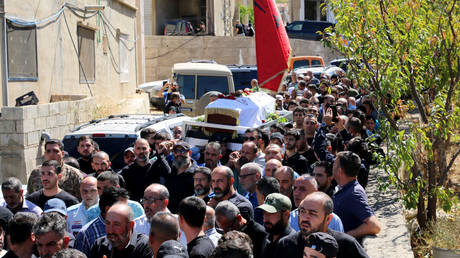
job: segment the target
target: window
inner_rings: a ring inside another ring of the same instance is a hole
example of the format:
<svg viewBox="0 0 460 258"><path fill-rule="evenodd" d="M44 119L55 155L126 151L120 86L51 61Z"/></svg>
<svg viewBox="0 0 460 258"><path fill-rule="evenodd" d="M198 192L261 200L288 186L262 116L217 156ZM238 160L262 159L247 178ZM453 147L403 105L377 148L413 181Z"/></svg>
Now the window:
<svg viewBox="0 0 460 258"><path fill-rule="evenodd" d="M81 64L79 67L79 77L80 83L95 83L95 55L94 30L81 26L77 26L78 46L78 51Z"/></svg>
<svg viewBox="0 0 460 258"><path fill-rule="evenodd" d="M178 74L176 82L178 83L180 92L183 96L184 94L185 99L195 99L195 75L182 75Z"/></svg>
<svg viewBox="0 0 460 258"><path fill-rule="evenodd" d="M37 81L38 79L37 59L36 26L22 26L14 24L11 21L7 20L7 44L8 66L8 80L13 81Z"/></svg>
<svg viewBox="0 0 460 258"><path fill-rule="evenodd" d="M127 47L127 43L129 38L129 35L125 34L120 34L119 46L120 56L120 67L119 65L120 71L120 82L123 83L129 82L129 51Z"/></svg>
<svg viewBox="0 0 460 258"><path fill-rule="evenodd" d="M323 66L320 60L312 60L312 66L315 67L319 67Z"/></svg>
<svg viewBox="0 0 460 258"><path fill-rule="evenodd" d="M297 23L295 22L289 25L287 25L288 30L293 31L300 31L298 32L302 31L302 25L304 24L300 23Z"/></svg>
<svg viewBox="0 0 460 258"><path fill-rule="evenodd" d="M305 2L305 7L304 12L305 20L315 20L326 21L326 15L322 13L323 6L324 2L324 0L304 0Z"/></svg>
<svg viewBox="0 0 460 258"><path fill-rule="evenodd" d="M198 76L197 87L198 87L197 92L197 98L199 98L209 91L217 91L223 94L228 94L229 89L228 88L228 81L227 77L223 76Z"/></svg>
<svg viewBox="0 0 460 258"><path fill-rule="evenodd" d="M310 67L310 65L309 60L297 60L299 61L295 61L293 65L293 69L295 69L301 67Z"/></svg>

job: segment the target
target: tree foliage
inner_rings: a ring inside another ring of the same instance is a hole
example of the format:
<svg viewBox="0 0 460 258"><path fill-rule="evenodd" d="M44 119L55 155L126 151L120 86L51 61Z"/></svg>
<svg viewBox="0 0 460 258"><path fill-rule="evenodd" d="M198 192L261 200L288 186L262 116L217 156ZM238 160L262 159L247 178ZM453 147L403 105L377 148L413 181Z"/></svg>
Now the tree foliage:
<svg viewBox="0 0 460 258"><path fill-rule="evenodd" d="M386 135L389 145L388 154L383 163L390 176L390 182L396 185L403 193L402 197L406 208L417 208L417 221L422 229L426 227L429 221L436 221L436 209L439 205L445 210L449 210L455 200L453 193L448 187L448 177L453 163L460 151L459 139L460 109L459 105L460 89L459 82L460 48L458 39L460 22L458 0L328 0L329 4L336 17L335 33L324 42L328 46L337 50L347 58L353 59L352 71L360 86L371 91L382 114L382 133ZM414 115L404 117L408 111Z"/></svg>

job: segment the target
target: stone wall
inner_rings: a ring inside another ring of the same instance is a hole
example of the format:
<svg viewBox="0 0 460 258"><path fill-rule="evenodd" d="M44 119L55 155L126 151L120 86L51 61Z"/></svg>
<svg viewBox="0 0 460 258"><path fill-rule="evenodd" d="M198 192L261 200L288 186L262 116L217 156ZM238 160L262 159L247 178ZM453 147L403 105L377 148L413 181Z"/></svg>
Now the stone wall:
<svg viewBox="0 0 460 258"><path fill-rule="evenodd" d="M44 143L41 139L42 132L46 132L53 138L62 139L66 133L71 131L75 126L89 121L97 116L96 102L96 98L84 98L84 99L73 101L66 101L44 104L19 107L2 107L0 121L0 178L2 181L8 177L13 176L17 177L25 184L27 180L28 173L38 165L42 163L43 151Z"/></svg>
<svg viewBox="0 0 460 258"><path fill-rule="evenodd" d="M166 79L171 77L171 69L175 63L184 62L194 59L212 59L221 64L256 64L256 59L255 42L253 37L195 36L197 37L187 36L145 36L145 60L146 82L152 81ZM323 57L326 63L339 56L339 55L324 47L320 41L316 41L296 39L290 39L293 55L318 55Z"/></svg>

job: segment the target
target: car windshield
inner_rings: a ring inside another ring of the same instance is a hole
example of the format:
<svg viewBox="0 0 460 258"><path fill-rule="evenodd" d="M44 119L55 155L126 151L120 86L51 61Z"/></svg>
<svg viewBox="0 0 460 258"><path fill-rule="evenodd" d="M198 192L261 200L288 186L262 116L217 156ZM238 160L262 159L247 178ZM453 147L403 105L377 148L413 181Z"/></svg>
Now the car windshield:
<svg viewBox="0 0 460 258"><path fill-rule="evenodd" d="M178 74L176 80L179 86L180 92L187 99L195 99L195 75L184 75Z"/></svg>
<svg viewBox="0 0 460 258"><path fill-rule="evenodd" d="M323 66L320 60L312 60L312 67L319 67Z"/></svg>
<svg viewBox="0 0 460 258"><path fill-rule="evenodd" d="M229 92L228 81L227 77L223 76L198 76L197 87L198 87L197 92L197 98L199 98L209 91L217 91L223 94L228 94Z"/></svg>
<svg viewBox="0 0 460 258"><path fill-rule="evenodd" d="M301 67L309 67L309 65L310 67L309 60L297 60L299 61L295 61L293 64L293 69L295 69Z"/></svg>

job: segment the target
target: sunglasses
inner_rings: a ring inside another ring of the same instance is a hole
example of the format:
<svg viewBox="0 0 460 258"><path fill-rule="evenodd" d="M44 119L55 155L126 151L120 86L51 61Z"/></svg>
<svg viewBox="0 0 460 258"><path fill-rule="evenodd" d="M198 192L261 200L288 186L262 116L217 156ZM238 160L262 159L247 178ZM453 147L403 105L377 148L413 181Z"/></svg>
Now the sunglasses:
<svg viewBox="0 0 460 258"><path fill-rule="evenodd" d="M184 149L176 149L175 148L174 153L183 154L188 152L188 150Z"/></svg>
<svg viewBox="0 0 460 258"><path fill-rule="evenodd" d="M244 136L243 139L245 142L248 141L254 141L258 139L259 138L253 137L254 136L248 137Z"/></svg>

